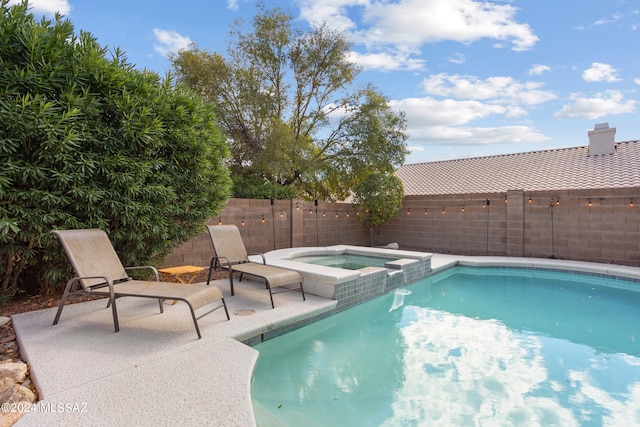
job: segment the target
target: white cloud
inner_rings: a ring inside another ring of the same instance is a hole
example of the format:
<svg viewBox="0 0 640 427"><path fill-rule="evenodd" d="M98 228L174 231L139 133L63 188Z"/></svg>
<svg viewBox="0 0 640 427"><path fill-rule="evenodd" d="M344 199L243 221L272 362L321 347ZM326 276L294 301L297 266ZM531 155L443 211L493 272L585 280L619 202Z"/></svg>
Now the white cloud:
<svg viewBox="0 0 640 427"><path fill-rule="evenodd" d="M245 3L248 1L246 0L226 0L227 5L227 9L233 10L234 11L238 11L240 6L240 3Z"/></svg>
<svg viewBox="0 0 640 427"><path fill-rule="evenodd" d="M605 18L597 20L594 24L595 25L604 25L610 23L616 22L623 18L624 16L625 15L619 12L614 14L611 18Z"/></svg>
<svg viewBox="0 0 640 427"><path fill-rule="evenodd" d="M529 114L522 106L539 104L556 98L556 94L541 89L544 84L537 82L519 82L510 77L492 77L482 80L474 76L449 75L442 73L427 77L422 83L427 96L419 98L408 98L391 102L393 108L404 112L407 120L407 131L411 153L418 153L429 146L468 146L479 145L531 143L544 141L550 138L522 119Z"/></svg>
<svg viewBox="0 0 640 427"><path fill-rule="evenodd" d="M491 115L500 115L509 113L509 109L504 106L484 103L473 100L467 100L459 101L451 99L438 100L431 97L425 97L421 98L408 98L401 100L392 102L393 107L405 112L408 125L417 128L422 128L436 126L452 126L464 124L477 119L484 118Z"/></svg>
<svg viewBox="0 0 640 427"><path fill-rule="evenodd" d="M466 58L464 54L460 53L453 53L448 59L449 62L457 64L462 64L466 62Z"/></svg>
<svg viewBox="0 0 640 427"><path fill-rule="evenodd" d="M529 75L540 75L544 73L545 72L551 71L551 67L544 65L540 64L536 64L532 66L532 67L529 71Z"/></svg>
<svg viewBox="0 0 640 427"><path fill-rule="evenodd" d="M165 30L156 28L153 30L155 39L159 43L154 46L154 50L164 56L167 56L172 53L177 53L179 50L188 48L192 41L188 36L184 36L175 31Z"/></svg>
<svg viewBox="0 0 640 427"><path fill-rule="evenodd" d="M391 102L392 108L404 111L407 119L407 131L412 152L422 151L427 146L441 145L456 146L485 145L508 143L536 142L549 139L529 125L521 124L489 127L477 126L469 126L471 122L495 116L506 118L527 114L524 110L514 107L484 103L472 100L457 101L451 99L439 100L429 97L422 98L409 98Z"/></svg>
<svg viewBox="0 0 640 427"><path fill-rule="evenodd" d="M556 98L556 95L549 91L542 90L544 84L540 82L519 82L510 77L498 76L481 80L474 76L447 75L443 73L430 76L421 83L427 94L460 99L493 100L493 102L532 105L539 104Z"/></svg>
<svg viewBox="0 0 640 427"><path fill-rule="evenodd" d="M356 23L351 20L348 15L348 9L358 7L368 7L370 0L310 0L305 2L301 6L301 16L308 21L312 23L319 23L325 21L329 23L334 28L340 31L348 31L356 28Z"/></svg>
<svg viewBox="0 0 640 427"><path fill-rule="evenodd" d="M374 0L305 0L301 7L301 16L309 22L317 23L325 21L335 29L349 33L354 42L366 46L374 52L388 53L391 57L408 57L419 52L424 44L445 41L454 41L466 44L483 39L493 39L500 42L499 46L511 46L514 51L530 50L538 40L529 25L517 22L515 17L517 9L510 5L497 3L468 0L400 0L393 2ZM393 64L415 66L413 62L406 60ZM460 56L453 56L452 62L460 61Z"/></svg>
<svg viewBox="0 0 640 427"><path fill-rule="evenodd" d="M40 13L48 14L49 15L53 15L57 12L65 16L69 14L72 8L67 0L30 0L29 3L30 12L35 14ZM9 4L10 6L21 3L21 0L9 0Z"/></svg>
<svg viewBox="0 0 640 427"><path fill-rule="evenodd" d="M625 100L622 92L613 90L601 93L591 97L586 97L576 94L572 95L572 103L564 106L562 109L554 114L554 118L584 118L590 120L597 119L606 116L635 112L637 102L633 100Z"/></svg>
<svg viewBox="0 0 640 427"><path fill-rule="evenodd" d="M620 80L617 76L617 70L610 65L601 63L594 62L589 69L584 70L582 76L585 81L590 82L615 82Z"/></svg>
<svg viewBox="0 0 640 427"><path fill-rule="evenodd" d="M362 33L366 43L372 41L383 44L407 45L417 47L425 43L447 40L469 43L485 38L511 42L514 50L528 50L536 43L538 39L527 24L517 23L514 18L517 10L510 5L468 0L450 0L445 2L437 0L401 0L397 3L373 2L364 11L364 22L374 24Z"/></svg>
<svg viewBox="0 0 640 427"><path fill-rule="evenodd" d="M390 52L366 53L361 53L351 50L349 59L353 62L359 65L365 69L375 69L386 72L390 71L407 70L423 70L425 61L421 59L413 58L403 54L394 54Z"/></svg>
<svg viewBox="0 0 640 427"><path fill-rule="evenodd" d="M527 125L513 125L511 126L481 127L474 127L470 126L458 127L439 126L421 130L418 132L409 132L411 142L415 147L430 146L485 146L499 144L514 144L544 141L550 139L532 127Z"/></svg>

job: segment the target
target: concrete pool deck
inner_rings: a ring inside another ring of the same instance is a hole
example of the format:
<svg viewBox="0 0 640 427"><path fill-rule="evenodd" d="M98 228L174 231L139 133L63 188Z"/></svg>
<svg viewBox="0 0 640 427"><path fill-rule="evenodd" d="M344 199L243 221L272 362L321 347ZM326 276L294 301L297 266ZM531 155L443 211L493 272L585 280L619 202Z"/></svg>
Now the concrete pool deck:
<svg viewBox="0 0 640 427"><path fill-rule="evenodd" d="M229 297L228 280L215 281L225 295L232 321L226 321L223 311L219 310L199 320L203 338L198 340L186 304L166 302L165 313L159 314L156 301L137 298L123 298L117 301L121 332L114 333L110 310L105 309L105 300L100 300L65 306L58 326L51 326L56 308L20 314L12 316L22 355L30 365L31 377L40 392L39 412L29 412L18 421L17 426L96 425L204 425L255 426L250 391L251 376L259 352L240 341L331 310L338 304L335 300L309 295L304 302L296 291L274 296L276 308L271 310L268 294L262 285L237 284L235 297ZM640 279L640 268L636 267L547 259L493 257L471 257L434 254L431 260L432 271L437 273L457 265L482 266L508 266L570 270ZM255 314L242 316L245 310L254 310Z"/></svg>

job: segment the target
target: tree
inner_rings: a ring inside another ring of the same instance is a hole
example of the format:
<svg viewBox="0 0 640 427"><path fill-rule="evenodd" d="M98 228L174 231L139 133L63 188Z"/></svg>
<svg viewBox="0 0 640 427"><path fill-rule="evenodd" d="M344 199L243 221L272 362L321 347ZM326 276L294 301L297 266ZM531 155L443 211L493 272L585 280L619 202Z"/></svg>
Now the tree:
<svg viewBox="0 0 640 427"><path fill-rule="evenodd" d="M277 9L267 10L261 6L249 33L243 33L243 21L237 21L232 28L227 56L202 50L195 45L172 56L172 67L178 79L215 104L217 117L231 140L230 166L236 179L235 194L248 191L241 187L254 178L256 186L274 191L267 183L292 188L297 197L328 200L343 199L356 184L372 172L390 173L403 163L406 155L406 121L403 113L393 113L387 98L370 85L351 89L360 70L349 58L351 46L344 34L330 29L326 24L314 26L308 33L292 27L293 17ZM262 197L274 197L265 193Z"/></svg>
<svg viewBox="0 0 640 427"><path fill-rule="evenodd" d="M205 220L217 214L229 198L231 183L224 160L229 154L226 138L217 127L212 106L168 78L163 80L155 73L135 70L118 50L108 60L106 52L88 32L75 35L72 24L57 14L54 20L35 21L33 15L27 13L27 2L11 7L3 0L0 31L0 199L0 297L6 298L36 279L44 288L58 284L70 274L67 261L58 242L50 231L57 228L100 228L106 230L125 265L156 263L177 245L201 231Z"/></svg>
<svg viewBox="0 0 640 427"><path fill-rule="evenodd" d="M404 189L401 181L396 175L377 173L370 175L355 188L352 200L352 207L356 211L358 220L364 225L369 227L370 233L371 244L373 247L373 230L375 226L383 223L395 216L402 205L402 201L404 197Z"/></svg>

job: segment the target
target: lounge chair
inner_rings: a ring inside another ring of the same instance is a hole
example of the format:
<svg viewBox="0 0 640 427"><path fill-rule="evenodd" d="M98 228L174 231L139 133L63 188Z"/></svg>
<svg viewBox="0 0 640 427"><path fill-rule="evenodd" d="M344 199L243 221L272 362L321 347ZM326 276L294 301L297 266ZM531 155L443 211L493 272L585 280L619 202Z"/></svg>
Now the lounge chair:
<svg viewBox="0 0 640 427"><path fill-rule="evenodd" d="M158 272L153 266L145 266L124 268L105 232L98 229L80 229L78 230L56 230L52 232L59 238L77 276L67 282L53 325L57 325L67 297L72 294L99 295L108 297L112 309L115 332L119 332L119 325L115 299L122 297L140 297L158 299L161 314L163 313L163 299L183 301L189 306L198 338L202 338L197 320L223 306L228 320L229 315L222 293L218 287L201 284L184 284L158 281ZM125 270L142 269L148 268L154 272L156 281L131 280ZM218 301L222 303L197 317L194 311Z"/></svg>
<svg viewBox="0 0 640 427"><path fill-rule="evenodd" d="M302 277L298 272L278 267L267 265L263 254L252 254L262 256L262 264L250 261L238 228L234 225L214 225L207 226L216 255L211 260L207 284L211 278L211 272L218 266L228 268L231 292L234 296L233 274L239 272L241 281L244 274L263 279L269 292L272 308L275 308L272 294L300 290L303 300L306 300L302 282ZM272 292L275 287L285 287L277 292ZM287 287L291 285L300 285L294 288Z"/></svg>

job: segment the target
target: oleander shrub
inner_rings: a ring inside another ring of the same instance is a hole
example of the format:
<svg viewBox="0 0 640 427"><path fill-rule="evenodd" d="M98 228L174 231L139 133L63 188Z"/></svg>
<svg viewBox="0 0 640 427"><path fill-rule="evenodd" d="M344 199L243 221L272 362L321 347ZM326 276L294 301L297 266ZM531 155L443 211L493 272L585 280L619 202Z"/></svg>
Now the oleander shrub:
<svg viewBox="0 0 640 427"><path fill-rule="evenodd" d="M212 106L167 77L163 78L150 71L135 69L118 49L111 53L87 32L75 33L72 24L57 14L54 19L37 21L28 11L27 2L9 8L7 0L2 0L0 28L0 216L0 299L6 299L18 292L34 286L47 290L64 284L71 273L68 261L51 229L100 228L106 231L125 265L157 264L176 246L203 230L204 221L218 213L229 198L231 182L224 160L229 154L226 138L216 126Z"/></svg>

